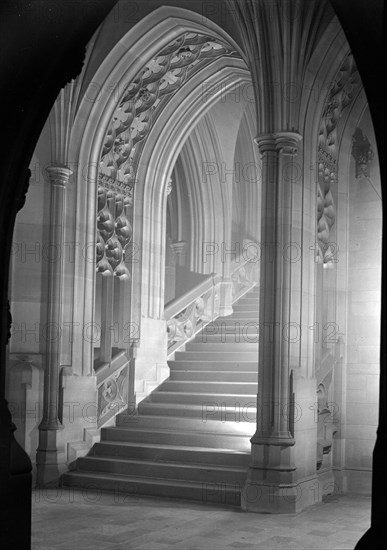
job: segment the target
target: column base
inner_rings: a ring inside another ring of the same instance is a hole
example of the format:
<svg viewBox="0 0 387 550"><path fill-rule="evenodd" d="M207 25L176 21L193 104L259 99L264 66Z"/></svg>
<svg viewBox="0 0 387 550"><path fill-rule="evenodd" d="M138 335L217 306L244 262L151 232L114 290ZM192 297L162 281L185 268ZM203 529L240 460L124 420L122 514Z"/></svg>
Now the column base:
<svg viewBox="0 0 387 550"><path fill-rule="evenodd" d="M241 506L244 511L259 513L294 514L298 513L308 507L321 501L321 494L316 476L308 479L302 480L289 484L269 484L248 479L243 488L241 495Z"/></svg>
<svg viewBox="0 0 387 550"><path fill-rule="evenodd" d="M58 455L57 451L40 451L38 448L36 458L37 475L36 476L36 487L42 488L45 487L58 487L61 473L59 467L58 459Z"/></svg>
<svg viewBox="0 0 387 550"><path fill-rule="evenodd" d="M55 430L40 429L39 434L39 446L36 453L36 466L37 470L36 483L36 487L55 487L59 485L60 472L59 467L59 455L57 447L57 431Z"/></svg>
<svg viewBox="0 0 387 550"><path fill-rule="evenodd" d="M372 469L350 469L342 468L344 469L334 471L334 479L335 481L334 485L335 489L345 493L368 496L372 496Z"/></svg>

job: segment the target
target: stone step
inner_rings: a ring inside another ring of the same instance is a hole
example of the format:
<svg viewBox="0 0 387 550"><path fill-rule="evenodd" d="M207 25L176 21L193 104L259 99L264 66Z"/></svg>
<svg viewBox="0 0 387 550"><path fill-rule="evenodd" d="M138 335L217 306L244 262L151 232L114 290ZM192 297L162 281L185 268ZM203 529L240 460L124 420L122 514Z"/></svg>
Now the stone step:
<svg viewBox="0 0 387 550"><path fill-rule="evenodd" d="M146 399L154 403L171 403L190 405L201 405L208 408L208 405L222 407L234 407L235 409L242 408L254 403L255 405L256 397L256 393L248 394L241 394L207 393L202 392L198 393L172 392L162 391L154 391Z"/></svg>
<svg viewBox="0 0 387 550"><path fill-rule="evenodd" d="M259 294L258 292L256 293L249 293L245 295L241 298L235 302L234 306L237 305L251 304L255 304L255 305L259 304Z"/></svg>
<svg viewBox="0 0 387 550"><path fill-rule="evenodd" d="M111 492L118 496L120 493L127 494L134 494L184 499L206 502L213 502L238 506L240 505L240 488L239 483L235 486L231 485L179 480L169 480L161 479L98 473L96 472L78 472L65 473L62 477L62 483L66 486L88 488L92 491L100 490Z"/></svg>
<svg viewBox="0 0 387 550"><path fill-rule="evenodd" d="M260 330L258 322L254 321L250 321L245 323L238 320L231 323L224 321L215 325L207 325L202 331L197 334L195 338L200 338L201 342L203 340L202 335L207 337L216 336L223 336L239 334L259 334Z"/></svg>
<svg viewBox="0 0 387 550"><path fill-rule="evenodd" d="M186 346L186 352L192 351L192 352L196 351L208 353L209 352L237 352L239 353L254 352L258 353L258 342L252 343L248 343L244 341L240 342L197 342L189 342Z"/></svg>
<svg viewBox="0 0 387 550"><path fill-rule="evenodd" d="M224 403L213 402L197 405L177 403L167 403L153 402L146 400L142 401L139 405L138 410L141 415L154 415L200 419L201 422L211 420L224 422L228 421L237 423L250 423L254 426L256 422L256 396L247 403L234 406L228 406Z"/></svg>
<svg viewBox="0 0 387 550"><path fill-rule="evenodd" d="M238 395L241 394L257 394L258 382L239 382L201 381L184 381L168 380L158 387L156 391L164 392L165 391L169 392L206 393L212 393L217 394L221 393Z"/></svg>
<svg viewBox="0 0 387 550"><path fill-rule="evenodd" d="M261 289L256 285L246 293L242 295L242 296L238 301L244 298L257 295L258 297Z"/></svg>
<svg viewBox="0 0 387 550"><path fill-rule="evenodd" d="M241 489L246 479L251 450L250 440L256 429L256 407L259 327L258 320L258 288L235 303L232 315L214 321L185 346L186 351L175 352L175 361L169 361L170 377L139 404L137 411L126 411L117 416L116 425L101 429L101 442L95 443L88 456L76 459L76 470L66 473L62 478L63 484L96 490L114 491L115 495L121 493L160 496L239 505Z"/></svg>
<svg viewBox="0 0 387 550"><path fill-rule="evenodd" d="M97 456L136 459L143 459L172 462L203 464L222 466L247 467L250 460L250 451L246 451L233 449L209 448L203 447L171 445L166 445L154 443L123 442L102 441L94 445L89 456Z"/></svg>
<svg viewBox="0 0 387 550"><path fill-rule="evenodd" d="M208 324L202 331L205 332L221 333L221 331L231 331L234 329L239 329L239 331L252 331L254 332L259 331L259 321L256 319L247 318L245 319L241 318L225 317L221 317L215 321Z"/></svg>
<svg viewBox="0 0 387 550"><path fill-rule="evenodd" d="M191 447L195 446L203 448L230 449L244 451L249 451L251 447L250 439L247 435L231 434L218 434L215 438L213 432L205 432L205 423L203 423L203 432L190 432L166 430L143 429L141 430L128 427L108 427L101 430L101 441L141 443L164 445L172 445L182 447Z"/></svg>
<svg viewBox="0 0 387 550"><path fill-rule="evenodd" d="M115 457L101 457L91 456L80 458L77 464L80 471L98 472L112 474L141 477L193 481L208 483L233 484L238 484L242 487L246 479L247 472L246 468L209 465L191 464L186 464L174 462L145 460L123 459L118 459Z"/></svg>
<svg viewBox="0 0 387 550"><path fill-rule="evenodd" d="M257 351L252 351L244 352L243 350L239 351L231 351L227 352L225 351L207 351L203 350L199 351L175 352L175 360L180 361L239 361L237 362L244 361L252 362L254 361L258 362L258 348Z"/></svg>
<svg viewBox="0 0 387 550"><path fill-rule="evenodd" d="M221 322L227 319L232 318L234 321L244 319L258 322L259 316L259 312L257 311L233 311L233 313L229 316L218 317L216 320L217 322Z"/></svg>
<svg viewBox="0 0 387 550"><path fill-rule="evenodd" d="M240 330L236 327L234 331L228 330L220 330L218 334L199 333L192 342L197 343L236 343L240 344L259 343L259 334L257 330L253 331L248 331Z"/></svg>
<svg viewBox="0 0 387 550"><path fill-rule="evenodd" d="M211 371L189 370L170 370L170 381L200 381L223 382L243 382L256 383L258 376L257 372L229 371Z"/></svg>
<svg viewBox="0 0 387 550"><path fill-rule="evenodd" d="M195 360L181 360L167 361L171 371L176 370L184 370L189 371L193 370L197 371L214 372L223 371L240 372L238 371L247 372L251 372L258 373L258 359L257 357L253 360L243 361L245 360L230 361L225 360L221 361Z"/></svg>
<svg viewBox="0 0 387 550"><path fill-rule="evenodd" d="M256 302L253 300L244 301L246 302L240 303L239 301L235 304L233 306L233 316L234 312L242 311L249 312L253 312L259 315L259 306L258 301Z"/></svg>
<svg viewBox="0 0 387 550"><path fill-rule="evenodd" d="M224 434L229 435L236 434L251 437L255 431L255 423L249 422L231 420L227 421L211 420L202 419L199 422L197 418L187 417L179 417L145 414L122 412L117 417L117 427L128 427L133 430L151 429L156 430L172 430L190 432L201 432L205 431L212 434Z"/></svg>

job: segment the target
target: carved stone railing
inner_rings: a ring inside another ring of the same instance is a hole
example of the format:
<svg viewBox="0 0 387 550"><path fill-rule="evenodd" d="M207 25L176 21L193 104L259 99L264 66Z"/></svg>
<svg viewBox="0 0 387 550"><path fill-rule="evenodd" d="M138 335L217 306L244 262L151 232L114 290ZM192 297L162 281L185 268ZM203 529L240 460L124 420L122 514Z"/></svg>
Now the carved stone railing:
<svg viewBox="0 0 387 550"><path fill-rule="evenodd" d="M95 370L97 378L97 423L98 429L104 425L116 415L126 409L130 403L134 400L134 373L131 371L134 369L133 352L134 347L129 350L116 349L112 350L113 356L111 362L104 363L99 360L98 353L99 349L95 350Z"/></svg>
<svg viewBox="0 0 387 550"><path fill-rule="evenodd" d="M231 264L232 297L232 303L236 302L238 299L246 293L258 283L259 273L259 247L257 243L249 240L244 240L242 252L239 257L234 260Z"/></svg>
<svg viewBox="0 0 387 550"><path fill-rule="evenodd" d="M164 312L167 323L168 343L168 358L209 323L213 321L220 315L221 285L225 283L219 275L211 274L199 284L168 304ZM232 264L231 272L232 292L232 299L233 303L257 284L258 264L256 253L252 253L251 241L244 241L244 252ZM259 249L254 242L255 252Z"/></svg>
<svg viewBox="0 0 387 550"><path fill-rule="evenodd" d="M337 341L333 350L327 351L320 364L316 369L317 395L317 461L316 468L318 471L322 467L324 459L324 455L328 455L331 451L334 437L338 430L337 426L336 409L336 405L333 400L333 386L335 369L337 368L342 360L344 344L341 336Z"/></svg>
<svg viewBox="0 0 387 550"><path fill-rule="evenodd" d="M165 317L167 322L168 344L168 357L189 340L207 324L219 316L220 296L219 290L221 282L221 277L212 274L196 286L168 304L165 309Z"/></svg>

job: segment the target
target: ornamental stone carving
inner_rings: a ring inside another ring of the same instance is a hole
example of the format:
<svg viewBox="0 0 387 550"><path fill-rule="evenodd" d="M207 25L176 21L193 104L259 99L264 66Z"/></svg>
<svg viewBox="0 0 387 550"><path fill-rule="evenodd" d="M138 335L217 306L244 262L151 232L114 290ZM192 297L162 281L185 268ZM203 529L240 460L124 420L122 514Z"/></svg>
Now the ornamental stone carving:
<svg viewBox="0 0 387 550"><path fill-rule="evenodd" d="M324 455L328 455L331 451L334 437L338 430L334 421L333 411L331 410L328 396L332 382L333 370L333 366L332 368L317 386L317 439L317 460L316 469L319 470L323 463Z"/></svg>
<svg viewBox="0 0 387 550"><path fill-rule="evenodd" d="M98 426L103 425L111 416L116 414L127 405L128 393L128 367L126 363L124 368L119 369L106 378L98 387L98 409L97 413L98 417Z"/></svg>
<svg viewBox="0 0 387 550"><path fill-rule="evenodd" d="M176 343L183 343L191 338L200 328L213 319L214 315L214 306L218 301L218 288L214 287L199 296L175 316L167 320L167 327L168 347L169 351Z"/></svg>
<svg viewBox="0 0 387 550"><path fill-rule="evenodd" d="M337 181L337 160L338 150L337 145L339 121L344 111L352 102L360 87L360 78L352 54L349 54L342 64L328 92L320 122L317 157L318 167L317 210L317 231L319 250L319 257L322 262L327 263L334 260L330 250L329 239L331 229L334 224L336 215L332 189Z"/></svg>
<svg viewBox="0 0 387 550"><path fill-rule="evenodd" d="M356 129L352 138L352 155L355 161L355 174L356 178L368 177L370 176L369 167L370 169L370 164L374 157L374 153L370 143L367 137L360 128L356 128Z"/></svg>
<svg viewBox="0 0 387 550"><path fill-rule="evenodd" d="M124 194L119 187L113 190L112 182L100 179L100 185L98 189L98 202L96 252L96 265L97 271L103 275L114 275L122 279L130 279L130 274L125 262L125 251L132 238L132 227L129 220L129 208L131 204L131 195L127 193Z"/></svg>
<svg viewBox="0 0 387 550"><path fill-rule="evenodd" d="M146 138L154 122L166 104L177 90L195 73L213 60L222 56L236 54L229 46L216 41L210 36L194 33L185 33L164 48L152 59L148 61L127 88L114 113L105 137L100 162L100 173L117 182L126 184L135 182L136 165L142 146L141 142Z"/></svg>

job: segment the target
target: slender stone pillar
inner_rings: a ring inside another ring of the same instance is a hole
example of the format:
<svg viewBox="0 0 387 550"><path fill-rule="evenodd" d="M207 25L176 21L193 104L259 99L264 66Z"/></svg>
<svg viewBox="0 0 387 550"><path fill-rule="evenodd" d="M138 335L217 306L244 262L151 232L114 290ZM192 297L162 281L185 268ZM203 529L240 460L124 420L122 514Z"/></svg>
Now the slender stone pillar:
<svg viewBox="0 0 387 550"><path fill-rule="evenodd" d="M60 332L62 317L64 256L63 251L65 210L66 200L66 187L72 173L70 169L58 166L46 168L51 185L50 246L56 248L55 259L49 263L48 272L48 299L46 339L47 343L46 352L46 361L44 375L43 416L39 428L39 445L37 451L37 486L44 486L48 484L55 484L59 478L57 439L57 433L62 427L58 417L59 393L60 358L61 349Z"/></svg>
<svg viewBox="0 0 387 550"><path fill-rule="evenodd" d="M301 276L300 266L292 263L287 250L294 237L294 227L302 228L302 207L298 194L303 181L296 181L295 176L300 171L295 169L294 161L301 136L295 132L282 132L271 135L264 135L256 139L262 158L261 264L260 287L260 324L259 375L257 405L257 430L252 439L252 460L242 496L242 506L245 510L287 513L297 511L302 505L294 461L294 422L293 369L300 370L300 345L291 348L300 328L302 302L300 298Z"/></svg>
<svg viewBox="0 0 387 550"><path fill-rule="evenodd" d="M106 363L110 363L112 358L112 332L111 328L113 325L113 314L114 292L114 279L112 273L102 277L101 316L101 333L100 356L102 362Z"/></svg>

